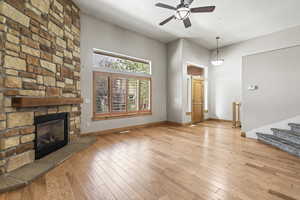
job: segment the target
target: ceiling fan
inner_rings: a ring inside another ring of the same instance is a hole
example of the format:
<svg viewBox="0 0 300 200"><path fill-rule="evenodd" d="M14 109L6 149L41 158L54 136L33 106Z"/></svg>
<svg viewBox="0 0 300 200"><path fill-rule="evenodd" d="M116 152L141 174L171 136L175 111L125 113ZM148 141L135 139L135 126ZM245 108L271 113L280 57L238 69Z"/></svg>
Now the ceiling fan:
<svg viewBox="0 0 300 200"><path fill-rule="evenodd" d="M164 25L173 19L182 20L184 24L185 28L187 28L191 27L191 22L189 17L191 13L207 13L212 12L214 11L216 7L214 6L198 7L194 8L190 8L190 6L194 0L181 0L180 4L175 7L163 3L159 3L155 4L155 6L172 10L176 11L174 12L176 13L160 23L159 25L163 26Z"/></svg>

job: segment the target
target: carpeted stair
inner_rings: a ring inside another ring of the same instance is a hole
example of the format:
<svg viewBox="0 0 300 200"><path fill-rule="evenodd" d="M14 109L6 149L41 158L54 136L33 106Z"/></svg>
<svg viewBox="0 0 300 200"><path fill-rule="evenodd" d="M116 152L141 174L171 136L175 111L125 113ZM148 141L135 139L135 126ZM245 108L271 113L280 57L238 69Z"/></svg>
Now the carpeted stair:
<svg viewBox="0 0 300 200"><path fill-rule="evenodd" d="M290 123L289 126L290 126L292 131L294 131L298 133L300 133L300 124L292 123Z"/></svg>
<svg viewBox="0 0 300 200"><path fill-rule="evenodd" d="M288 125L292 128L290 130L276 129L271 129L273 133L273 135L267 134L257 133L258 139L258 140L262 142L276 147L280 149L296 156L300 157L300 124L291 123Z"/></svg>

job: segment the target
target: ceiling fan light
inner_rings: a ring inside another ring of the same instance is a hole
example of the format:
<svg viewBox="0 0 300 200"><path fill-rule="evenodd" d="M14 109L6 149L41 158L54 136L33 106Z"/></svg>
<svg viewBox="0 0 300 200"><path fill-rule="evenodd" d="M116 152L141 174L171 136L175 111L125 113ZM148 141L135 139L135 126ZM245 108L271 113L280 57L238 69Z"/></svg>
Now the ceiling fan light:
<svg viewBox="0 0 300 200"><path fill-rule="evenodd" d="M213 60L212 59L211 64L215 66L220 66L224 63L224 59L219 59L215 60Z"/></svg>
<svg viewBox="0 0 300 200"><path fill-rule="evenodd" d="M190 9L185 7L181 7L183 8L180 8L176 10L176 14L175 15L176 19L181 20L183 20L189 17L190 15Z"/></svg>

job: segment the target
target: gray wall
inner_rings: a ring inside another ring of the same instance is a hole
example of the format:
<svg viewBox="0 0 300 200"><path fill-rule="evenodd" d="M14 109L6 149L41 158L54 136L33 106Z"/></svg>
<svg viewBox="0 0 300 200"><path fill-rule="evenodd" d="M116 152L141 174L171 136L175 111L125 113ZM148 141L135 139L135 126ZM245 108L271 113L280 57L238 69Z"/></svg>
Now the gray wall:
<svg viewBox="0 0 300 200"><path fill-rule="evenodd" d="M191 116L185 114L190 110L187 106L189 105L188 99L188 88L187 81L188 77L187 72L187 65L189 64L193 64L199 67L200 65L205 71L205 79L209 81L209 74L207 73L208 69L210 66L210 52L209 50L205 48L186 39L184 39L183 42L182 60L183 80L183 97L182 95L183 101L183 109L184 109L182 113L183 122L186 123L191 122ZM205 88L207 88L207 81L205 81ZM204 94L207 95L209 94ZM209 102L204 102L207 103Z"/></svg>
<svg viewBox="0 0 300 200"><path fill-rule="evenodd" d="M187 65L190 64L207 67L209 66L210 52L209 50L193 43L186 39L179 39L168 44L168 106L168 121L182 123L191 122L190 116L186 115L188 103L188 98L187 77Z"/></svg>
<svg viewBox="0 0 300 200"><path fill-rule="evenodd" d="M278 32L268 35L246 41L233 45L225 47L221 49L221 54L225 61L223 65L218 67L211 67L209 70L210 77L209 81L210 101L210 113L211 117L223 119L232 120L232 102L237 101L241 101L242 92L242 57L248 55L288 47L295 45L300 45L300 26Z"/></svg>
<svg viewBox="0 0 300 200"><path fill-rule="evenodd" d="M182 121L182 114L184 106L183 107L182 90L182 79L183 75L182 64L182 50L183 40L181 39L172 42L168 44L167 48L168 56L168 68L167 72L168 88L167 97L168 101L167 106L167 117L168 121L181 123Z"/></svg>
<svg viewBox="0 0 300 200"><path fill-rule="evenodd" d="M211 52L206 48L199 45L187 39L184 39L183 42L183 62L185 63L190 62L199 65L208 66L206 67L210 66L210 56Z"/></svg>
<svg viewBox="0 0 300 200"><path fill-rule="evenodd" d="M244 131L248 131L273 123L300 115L300 50L300 46L293 47L247 56L243 57L242 78L243 82L242 87L243 111L243 127ZM246 88L251 85L257 85L259 89L254 91L250 91Z"/></svg>
<svg viewBox="0 0 300 200"><path fill-rule="evenodd" d="M82 94L84 98L84 103L82 106L82 132L84 133L104 130L148 123L154 122L165 121L167 118L166 108L167 88L167 52L166 45L160 42L151 39L133 32L105 22L86 15L82 13L81 20L81 49L82 69L81 74L82 78L81 82ZM152 81L153 87L152 108L153 114L150 116L146 116L130 118L118 119L99 121L92 121L92 72L98 69L93 67L93 48L101 49L147 60L152 61Z"/></svg>

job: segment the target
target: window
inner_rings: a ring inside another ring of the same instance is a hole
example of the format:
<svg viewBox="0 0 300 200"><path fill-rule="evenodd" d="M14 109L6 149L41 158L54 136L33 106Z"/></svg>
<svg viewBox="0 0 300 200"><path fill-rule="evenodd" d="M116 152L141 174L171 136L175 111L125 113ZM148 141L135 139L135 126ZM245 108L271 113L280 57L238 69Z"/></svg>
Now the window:
<svg viewBox="0 0 300 200"><path fill-rule="evenodd" d="M94 53L94 65L97 67L104 68L112 70L116 72L127 72L132 73L145 74L150 75L151 71L150 62L124 56L120 55L116 55L112 53L104 52L95 50Z"/></svg>
<svg viewBox="0 0 300 200"><path fill-rule="evenodd" d="M140 96L139 101L139 109L143 111L146 111L150 109L150 95L149 97L150 91L150 82L147 80L143 80L139 81L139 91L140 93L139 98Z"/></svg>
<svg viewBox="0 0 300 200"><path fill-rule="evenodd" d="M150 63L141 63L137 60L128 60L131 58L122 58L99 54L100 56L97 56L97 63L103 63L104 67L113 68L110 72L93 72L94 108L94 112L93 119L96 120L111 119L109 118L124 117L151 114L151 77L146 74L150 73ZM121 73L119 68L115 70L114 66L121 66L120 63L122 63L122 70L126 72ZM120 62L120 60L125 60L127 59L129 63ZM100 57L105 58L101 61ZM117 74L113 72L117 70ZM103 69L103 66L98 66Z"/></svg>
<svg viewBox="0 0 300 200"><path fill-rule="evenodd" d="M95 101L97 106L96 108L96 112L99 113L108 113L109 111L109 87L108 76L94 76L95 85L97 88L95 91Z"/></svg>

